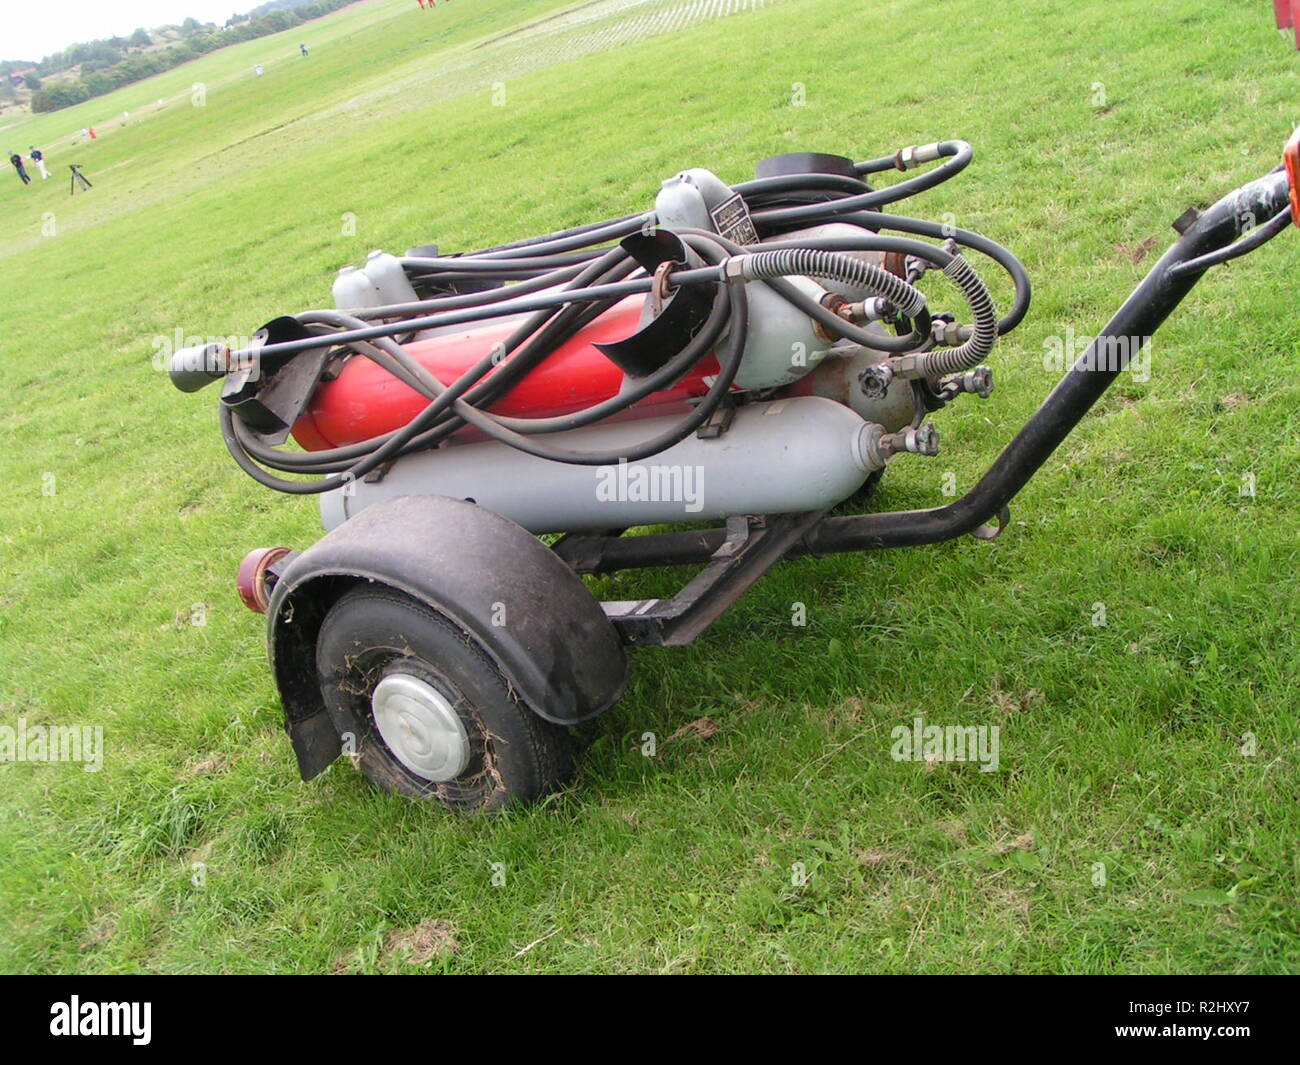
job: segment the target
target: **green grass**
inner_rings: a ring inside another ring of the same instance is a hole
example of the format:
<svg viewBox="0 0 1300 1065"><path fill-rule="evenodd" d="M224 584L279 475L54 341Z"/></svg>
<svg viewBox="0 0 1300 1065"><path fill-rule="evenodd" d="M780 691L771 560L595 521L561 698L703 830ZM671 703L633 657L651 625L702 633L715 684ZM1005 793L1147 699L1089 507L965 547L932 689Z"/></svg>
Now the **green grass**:
<svg viewBox="0 0 1300 1065"><path fill-rule="evenodd" d="M1272 168L1297 116L1297 53L1273 30L1268 5L1218 0L1047 0L1005 11L982 0L795 0L552 66L519 44L473 45L571 3L467 0L426 13L407 0L371 0L298 30L231 49L107 97L3 131L0 148L46 145L53 166L82 162L96 188L70 198L63 177L26 189L0 174L0 722L103 725L107 750L101 773L66 765L0 764L0 971L519 971L1294 972L1299 970L1297 764L1300 392L1295 311L1300 252L1292 236L1211 275L1156 338L1150 381L1122 380L1014 503L1012 528L996 542L801 561L779 567L691 649L638 651L627 698L587 730L576 781L544 806L497 818L463 820L375 792L345 763L308 785L297 780L257 620L233 596L233 566L252 545L310 543L320 532L314 503L267 493L237 471L219 442L213 396L181 397L150 364L155 335L247 333L272 316L326 303L333 270L375 247L472 247L645 208L662 178L693 164L741 181L763 155L805 149L865 157L952 135L976 144L971 170L906 209L985 232L1018 251L1037 284L1031 319L997 351L998 392L941 414L945 455L894 466L877 506L938 505L945 472L967 488L1054 383L1041 364L1045 336L1095 332L1148 266L1127 253L1149 237L1164 246L1174 216ZM1001 769L892 761L890 730L919 714L936 723L1001 726ZM608 599L669 591L681 573L629 573L595 586ZM407 936L429 921L456 949L404 951ZM71 149L67 136L90 122L103 137ZM717 732L669 737L706 716ZM660 738L654 759L639 753L644 732ZM789 624L795 602L807 604L808 626Z"/></svg>

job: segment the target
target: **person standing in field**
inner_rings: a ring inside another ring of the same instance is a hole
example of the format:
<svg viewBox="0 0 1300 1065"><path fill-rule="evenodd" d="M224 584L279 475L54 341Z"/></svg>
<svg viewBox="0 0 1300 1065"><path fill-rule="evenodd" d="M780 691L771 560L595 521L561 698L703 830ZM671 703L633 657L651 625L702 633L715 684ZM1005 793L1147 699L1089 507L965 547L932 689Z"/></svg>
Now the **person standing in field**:
<svg viewBox="0 0 1300 1065"><path fill-rule="evenodd" d="M32 181L25 169L22 158L18 153L11 153L9 159L21 180L25 185L29 185Z"/></svg>
<svg viewBox="0 0 1300 1065"><path fill-rule="evenodd" d="M43 180L48 179L50 175L45 165L43 153L34 146L29 146L29 152L31 160L35 163L40 173Z"/></svg>
<svg viewBox="0 0 1300 1065"><path fill-rule="evenodd" d="M300 43L300 49L301 55L305 57L309 55L307 47L304 43Z"/></svg>

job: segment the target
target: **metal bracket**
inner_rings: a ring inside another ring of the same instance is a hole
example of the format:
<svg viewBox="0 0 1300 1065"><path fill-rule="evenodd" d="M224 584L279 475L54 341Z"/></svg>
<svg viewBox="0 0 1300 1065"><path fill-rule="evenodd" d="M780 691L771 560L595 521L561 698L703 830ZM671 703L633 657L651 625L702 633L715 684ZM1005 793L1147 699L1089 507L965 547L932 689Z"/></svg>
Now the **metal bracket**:
<svg viewBox="0 0 1300 1065"><path fill-rule="evenodd" d="M826 515L826 510L799 514L763 517L735 516L728 518L725 537L703 569L673 598L602 603L602 608L628 644L682 646L693 642Z"/></svg>
<svg viewBox="0 0 1300 1065"><path fill-rule="evenodd" d="M696 437L700 439L714 439L722 435L730 428L735 416L735 405L728 395L724 395L721 401L703 424L696 432Z"/></svg>
<svg viewBox="0 0 1300 1065"><path fill-rule="evenodd" d="M996 516L998 524L994 525L990 522L983 523L969 533L972 537L982 541L992 541L1002 534L1006 529L1010 521L1010 512L1009 507L1004 505L1000 509Z"/></svg>
<svg viewBox="0 0 1300 1065"><path fill-rule="evenodd" d="M1171 224L1172 227L1180 236L1186 233L1200 218L1202 213L1197 207L1193 206L1188 208L1176 219Z"/></svg>

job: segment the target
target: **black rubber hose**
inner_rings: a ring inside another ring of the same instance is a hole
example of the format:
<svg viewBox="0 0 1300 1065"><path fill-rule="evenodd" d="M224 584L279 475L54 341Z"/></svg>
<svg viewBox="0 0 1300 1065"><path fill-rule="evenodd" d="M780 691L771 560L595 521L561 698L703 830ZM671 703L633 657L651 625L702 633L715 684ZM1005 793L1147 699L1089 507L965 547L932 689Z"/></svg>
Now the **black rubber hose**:
<svg viewBox="0 0 1300 1065"><path fill-rule="evenodd" d="M915 177L872 192L814 204L783 208L774 208L760 213L768 225L796 223L812 224L817 220L829 220L841 214L871 209L901 200L941 184L960 173L973 159L973 148L963 140L942 141L937 148L948 161Z"/></svg>
<svg viewBox="0 0 1300 1065"><path fill-rule="evenodd" d="M882 332L871 332L847 321L797 288L782 277L764 278L764 283L801 311L818 322L832 335L872 349L896 352L915 351L928 338L930 327L930 313L923 309L918 315L918 329L902 336L892 337ZM678 231L691 239L709 239L723 246L731 255L743 255L771 249L741 246L718 235L692 229ZM915 244L915 251L940 266L945 265L949 257L947 252L919 242L908 241L909 246ZM806 244L797 241L783 247L789 250L805 249L817 241ZM865 233L861 241L895 241L900 238L880 238ZM900 281L894 275L881 271L895 282ZM825 238L826 243L832 243L838 238Z"/></svg>
<svg viewBox="0 0 1300 1065"><path fill-rule="evenodd" d="M615 464L622 461L634 461L655 455L679 442L704 424L728 393L742 362L748 331L748 302L744 291L719 283L719 298L727 301L729 309L729 336L719 373L692 413L684 418L671 429L634 447L602 452L581 452L547 446L526 436L503 427L496 418L475 412L473 417L466 416L458 403L457 412L473 425L497 440L540 458L571 464L599 466ZM713 247L695 247L710 261L721 261L726 250L716 240Z"/></svg>
<svg viewBox="0 0 1300 1065"><path fill-rule="evenodd" d="M727 325L729 308L725 300L715 299L713 308L705 322L683 349L650 375L635 379L635 383L611 398L574 413L553 417L532 419L497 416L501 424L527 434L554 432L577 428L603 419L621 411L657 392L669 388L697 362L707 356Z"/></svg>
<svg viewBox="0 0 1300 1065"><path fill-rule="evenodd" d="M407 271L431 273L452 272L474 275L521 269L535 270L540 273L573 265L576 260L569 253L543 256L511 258L451 257L442 258L412 257L400 257L399 261Z"/></svg>
<svg viewBox="0 0 1300 1065"><path fill-rule="evenodd" d="M263 445L222 406L223 435L241 467L272 487L303 494L332 490L401 454L430 446L468 423L509 446L554 461L593 465L646 457L670 447L704 423L725 397L739 368L747 339L748 307L744 286L721 286L708 320L687 345L654 374L615 397L569 415L537 419L501 418L483 409L507 393L561 343L626 295L644 291L646 283L607 283L636 269L622 249L592 247L630 234L654 218L641 213L453 257L408 257L404 262L418 283L454 280L522 280L512 287L359 311L367 319L446 311L418 321L421 329L518 313L530 314L504 345L509 360L498 368L500 350L445 387L390 338L413 327L409 320L372 328L343 314L332 319L353 326L345 340L431 401L424 411L400 430L369 441L305 455L279 452ZM1004 248L974 233L944 231L934 224L876 214L874 208L936 186L964 169L973 153L963 141L945 141L937 147L945 163L916 177L874 192L862 181L837 175L793 175L747 182L736 189L755 200L803 192L831 194L819 203L758 211L754 220L765 228L833 221L948 237L991 256L1013 275L1019 303L1027 305L1028 283L1021 266ZM831 277L869 289L929 325L923 297L914 287L879 268L806 241L759 251L739 248L715 234L699 233L687 239L711 261L739 252L753 253L748 262L776 292L843 337L889 350L914 350L925 336L892 338L858 329L789 284L785 276ZM597 422L666 386L706 355L726 327L731 327L719 375L692 414L658 437L619 452L585 453L551 447L529 437ZM876 238L933 263L947 267L968 296L977 319L973 337L959 348L917 356L942 356L946 365L980 356L991 346L987 290L963 259L942 262L946 252L899 238ZM316 483L283 481L258 468L254 458L276 468L330 474ZM564 303L519 296L566 284ZM895 160L891 157L854 165L862 175L888 170ZM705 270L675 274L678 283L718 282ZM1005 326L994 319L992 337Z"/></svg>
<svg viewBox="0 0 1300 1065"><path fill-rule="evenodd" d="M706 394L692 412L670 430L634 446L613 451L595 452L580 452L546 446L526 436L505 430L495 430L475 424L497 440L540 458L577 465L603 466L640 460L661 453L692 434L708 420L728 393L742 361L747 336L748 316L747 296L742 289L724 290L720 298L730 304L730 331L719 374Z"/></svg>
<svg viewBox="0 0 1300 1065"><path fill-rule="evenodd" d="M306 472L339 472L338 463L362 459L386 444L398 433L406 436L405 428L394 433L340 448L302 454L281 452L262 447L254 440L248 441L250 450L258 460L274 468ZM540 310L518 327L497 352L490 353L458 380L457 385L472 376L467 386L474 385L518 346L533 337L539 346L534 355L539 359L545 355L540 348L550 334L533 335L548 326L549 320L574 310L574 304ZM609 250L600 262L590 267L575 279L571 288L581 292L590 280L604 277L612 270L618 270L627 257L618 247ZM403 382L430 398L440 393L441 383L432 389L420 383L418 376L405 372L398 375ZM303 317L309 320L325 320L359 324L354 317L337 312L319 311ZM434 440L427 436L411 438L412 450L429 446L462 426L464 422L456 421ZM367 345L361 353L388 367L391 355L376 357ZM481 402L487 398L484 392L471 392L471 401ZM440 406L436 417L442 417L446 408ZM503 365L502 372L506 373L510 367ZM517 374L522 377L526 369Z"/></svg>
<svg viewBox="0 0 1300 1065"><path fill-rule="evenodd" d="M747 301L743 291L731 291L721 284L719 302L725 302L729 314L731 333L719 375L693 412L665 433L637 445L614 452L578 452L546 446L504 426L499 419L466 403L460 396L471 387L473 369L446 388L388 338L381 338L378 344L412 376L423 381L426 388L439 394L420 415L351 467L317 482L296 482L274 477L256 465L253 456L264 451L233 418L228 407L222 406L222 430L227 446L239 465L262 484L290 494L316 494L336 489L360 478L392 458L450 408L463 420L492 438L530 454L555 461L585 465L608 465L623 461L633 461L659 453L688 436L708 419L731 387L743 356L747 330Z"/></svg>
<svg viewBox="0 0 1300 1065"><path fill-rule="evenodd" d="M557 287L579 276L583 268L580 264L567 269L554 271L505 287L478 292L444 295L401 304L393 304L370 308L354 308L349 311L354 317L365 320L417 316L432 312L451 311L508 301L549 288Z"/></svg>
<svg viewBox="0 0 1300 1065"><path fill-rule="evenodd" d="M578 226L544 235L501 244L472 253L473 257L494 257L522 250L533 250L539 247L567 243L570 239L585 238L584 243L573 245L579 247L592 245L604 242L598 235L603 230L617 230L617 236L603 238L607 240L618 239L640 229L653 219L653 212L642 213Z"/></svg>
<svg viewBox="0 0 1300 1065"><path fill-rule="evenodd" d="M874 191L863 181L843 175L826 173L799 173L751 180L731 187L749 202L761 197L783 194L830 190L851 195L860 195Z"/></svg>

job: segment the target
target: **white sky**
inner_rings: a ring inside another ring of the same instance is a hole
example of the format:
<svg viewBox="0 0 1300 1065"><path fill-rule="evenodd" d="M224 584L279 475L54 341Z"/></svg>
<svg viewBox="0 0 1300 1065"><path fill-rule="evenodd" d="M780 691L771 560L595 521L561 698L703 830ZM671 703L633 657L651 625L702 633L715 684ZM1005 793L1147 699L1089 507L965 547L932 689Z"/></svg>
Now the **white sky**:
<svg viewBox="0 0 1300 1065"><path fill-rule="evenodd" d="M222 23L233 14L246 12L259 5L263 0L3 0L0 4L0 59L19 59L38 60L73 43L120 35L126 37L138 27L150 28L168 24L178 24L190 15L204 22Z"/></svg>

